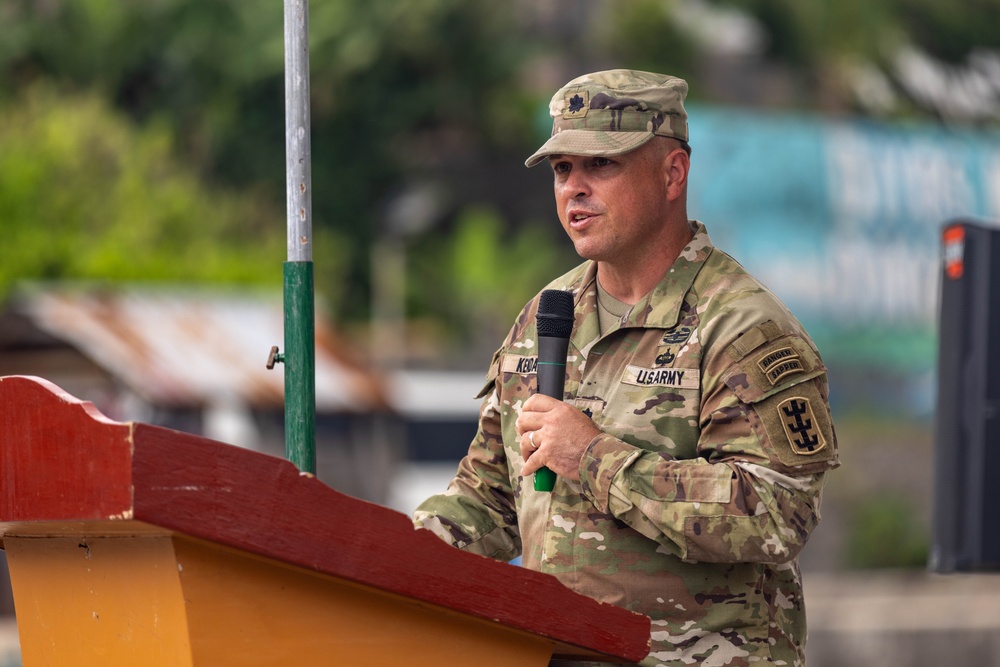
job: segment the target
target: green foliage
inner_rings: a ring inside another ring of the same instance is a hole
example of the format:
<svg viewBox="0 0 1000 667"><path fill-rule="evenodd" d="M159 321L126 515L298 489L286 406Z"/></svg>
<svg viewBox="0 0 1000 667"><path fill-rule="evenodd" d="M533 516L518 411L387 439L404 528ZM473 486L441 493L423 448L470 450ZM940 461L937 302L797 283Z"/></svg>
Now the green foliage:
<svg viewBox="0 0 1000 667"><path fill-rule="evenodd" d="M979 0L958 5L934 0L844 0L837 2L802 2L798 0L717 0L723 4L736 6L755 16L768 29L770 55L777 61L821 71L832 61L848 56L862 57L878 62L904 43L916 44L937 57L954 62L963 61L971 48L1000 48L1000 33L996 30L1000 17L1000 0Z"/></svg>
<svg viewBox="0 0 1000 667"><path fill-rule="evenodd" d="M281 230L284 216L284 110L283 3L271 0L167 0L0 0L0 108L22 108L26 89L51 91L37 123L47 118L51 142L44 155L4 127L3 226L32 215L53 230L44 251L9 259L0 270L5 282L15 275L163 278L179 274L174 265L199 266L204 274L246 278L257 248L280 249L280 239L262 231L262 218ZM385 197L418 175L433 181L442 165L485 163L498 154L528 154L537 142L535 122L549 126L544 110L552 74L618 66L667 71L689 78L694 96L707 101L701 46L674 18L680 0L617 0L613 3L533 3L484 0L327 0L310 3L313 199L318 289L334 299L341 319L362 319L368 315L371 247L381 229ZM731 5L754 15L769 33L769 59L797 72L797 95L807 104L844 91L823 84L845 57L878 62L909 38L945 59L962 60L971 45L998 46L1000 0L980 0L957 9L933 0L846 0L834 3L804 3L798 0L704 0L708 8ZM556 229L537 239L538 228L513 235L504 225L522 226L524 219L461 224L455 240L438 238L409 295L414 312L452 317L436 306L444 285L468 283L478 291L526 298L555 271L520 265L512 279L508 256L490 256L485 237L515 253L522 237L534 245L531 258L557 252ZM72 190L51 193L41 184L58 178ZM89 134L76 111L93 115ZM482 258L482 262L444 260L446 255ZM149 224L131 226L120 221L148 218ZM201 241L214 237L224 248Z"/></svg>
<svg viewBox="0 0 1000 667"><path fill-rule="evenodd" d="M368 305L369 247L378 228L382 200L408 170L419 170L440 160L443 150L471 151L524 140L531 130L523 110L528 103L512 83L524 56L511 5L483 0L340 0L310 4L314 226L317 240L334 239L340 253L322 260L343 263L350 299L342 305L349 316L363 316ZM178 144L178 152L207 178L262 194L278 208L284 201L284 86L283 3L270 0L151 0L118 3L104 0L0 0L4 37L0 42L0 100L36 80L56 81L63 90L94 90L141 123L166 124ZM316 286L327 293L343 289L343 273L336 281Z"/></svg>
<svg viewBox="0 0 1000 667"><path fill-rule="evenodd" d="M432 300L421 300L421 294L411 294L411 311L426 313L448 323L449 330L457 332L467 339L473 336L485 337L491 344L496 344L505 336L514 318L527 301L551 280L567 270L580 260L557 243L554 237L558 230L555 224L532 223L512 233L498 212L488 207L470 207L460 213L447 243L441 244L429 237L417 245L413 254L417 259L411 275L415 282L434 287L422 293L435 295Z"/></svg>
<svg viewBox="0 0 1000 667"><path fill-rule="evenodd" d="M692 38L677 26L668 10L673 3L660 0L629 0L616 4L615 10L609 13L609 21L598 27L601 44L611 57L627 68L668 73L686 79L690 82L698 76L696 65L698 58L698 50Z"/></svg>
<svg viewBox="0 0 1000 667"><path fill-rule="evenodd" d="M218 281L281 284L281 263L285 257L283 215L258 196L208 188L173 156L171 129L163 123L150 123L138 129L115 113L96 95L59 96L46 87L33 87L17 103L0 110L0 228L4 240L0 247L0 293L20 279L56 279Z"/></svg>
<svg viewBox="0 0 1000 667"><path fill-rule="evenodd" d="M338 229L350 229L356 254L363 259L379 228L382 200L410 173L420 173L452 158L485 152L496 146L524 141L531 128L519 113L525 104L513 81L521 61L518 32L511 27L512 11L507 3L461 0L425 0L419 1L353 0L335 3L316 3L311 17L315 210L318 223ZM351 283L364 286L368 281L368 267L359 261L352 266Z"/></svg>
<svg viewBox="0 0 1000 667"><path fill-rule="evenodd" d="M343 298L337 309L351 317L363 316L368 305L369 247L378 228L382 199L407 170L418 170L441 159L442 150L470 151L523 139L530 129L521 112L529 102L510 83L521 60L518 31L512 27L513 12L507 4L475 0L339 0L310 6L314 217L318 290ZM201 180L255 192L258 202L269 200L267 208L281 210L284 198L284 103L283 4L269 0L149 0L142 2L0 0L4 37L0 42L0 100L13 100L26 86L43 81L62 91L92 90L145 127L171 136L184 160L202 174ZM52 272L81 273L78 259L64 271L56 267L68 259L62 254L51 257ZM142 274L116 269L116 276ZM162 268L145 277L163 276Z"/></svg>
<svg viewBox="0 0 1000 667"><path fill-rule="evenodd" d="M1000 22L1000 0L975 0L958 4L946 3L939 0L892 0L888 3L893 9L893 16L913 41L938 58L955 63L964 61L972 48L1000 48L1000 31L996 30Z"/></svg>
<svg viewBox="0 0 1000 667"><path fill-rule="evenodd" d="M880 494L865 499L855 509L848 536L847 549L845 561L848 567L859 569L868 568L920 568L926 566L929 553L929 538L925 529L917 519L913 505L896 495Z"/></svg>
<svg viewBox="0 0 1000 667"><path fill-rule="evenodd" d="M842 0L838 2L805 3L794 0L759 0L752 2L741 0L720 0L721 4L736 6L756 17L768 32L767 52L772 59L798 69L820 74L841 59L848 56L876 60L886 55L899 46L904 35L899 28L902 8L913 0Z"/></svg>

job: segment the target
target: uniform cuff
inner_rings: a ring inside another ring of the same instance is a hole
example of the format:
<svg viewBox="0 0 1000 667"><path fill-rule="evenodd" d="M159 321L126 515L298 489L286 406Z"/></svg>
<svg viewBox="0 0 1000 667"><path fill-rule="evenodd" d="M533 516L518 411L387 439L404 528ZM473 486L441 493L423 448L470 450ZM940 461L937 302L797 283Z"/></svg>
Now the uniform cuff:
<svg viewBox="0 0 1000 667"><path fill-rule="evenodd" d="M609 498L614 477L625 464L640 453L639 449L607 434L601 434L592 440L581 459L579 474L584 495L590 499L601 512L609 512Z"/></svg>

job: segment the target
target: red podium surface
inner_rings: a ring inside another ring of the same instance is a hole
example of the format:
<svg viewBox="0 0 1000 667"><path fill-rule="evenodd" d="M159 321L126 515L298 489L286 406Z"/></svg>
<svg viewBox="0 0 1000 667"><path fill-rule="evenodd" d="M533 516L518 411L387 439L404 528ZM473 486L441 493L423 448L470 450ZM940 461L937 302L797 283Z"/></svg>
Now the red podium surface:
<svg viewBox="0 0 1000 667"><path fill-rule="evenodd" d="M406 515L337 492L283 460L184 433L140 423L116 423L43 379L0 377L0 531L10 570L24 665L141 665L153 667L252 665L449 666L547 665L551 658L637 663L648 654L649 618L578 595L561 585L555 578L453 549L428 532L414 529Z"/></svg>

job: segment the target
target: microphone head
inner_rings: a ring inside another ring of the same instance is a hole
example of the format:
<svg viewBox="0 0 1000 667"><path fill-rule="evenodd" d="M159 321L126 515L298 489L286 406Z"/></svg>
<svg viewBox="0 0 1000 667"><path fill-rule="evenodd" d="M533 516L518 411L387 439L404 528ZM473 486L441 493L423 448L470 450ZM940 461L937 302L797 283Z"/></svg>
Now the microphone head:
<svg viewBox="0 0 1000 667"><path fill-rule="evenodd" d="M569 338L572 331L574 319L574 304L573 293L569 291L551 289L542 291L536 316L536 327L539 336L543 336L559 338Z"/></svg>

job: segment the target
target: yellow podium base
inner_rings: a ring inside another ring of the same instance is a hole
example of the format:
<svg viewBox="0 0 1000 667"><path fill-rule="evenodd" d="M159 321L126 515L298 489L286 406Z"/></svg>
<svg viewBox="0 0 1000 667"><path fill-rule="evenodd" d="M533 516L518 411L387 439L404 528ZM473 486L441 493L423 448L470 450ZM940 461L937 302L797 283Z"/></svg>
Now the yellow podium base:
<svg viewBox="0 0 1000 667"><path fill-rule="evenodd" d="M369 588L196 540L137 531L137 535L89 536L85 533L57 537L7 536L3 538L16 597L23 665L63 665L115 667L213 667L294 664L302 667L340 665L381 667L393 663L415 667L548 665L552 646L543 639ZM406 646L405 656L398 653L398 646Z"/></svg>

